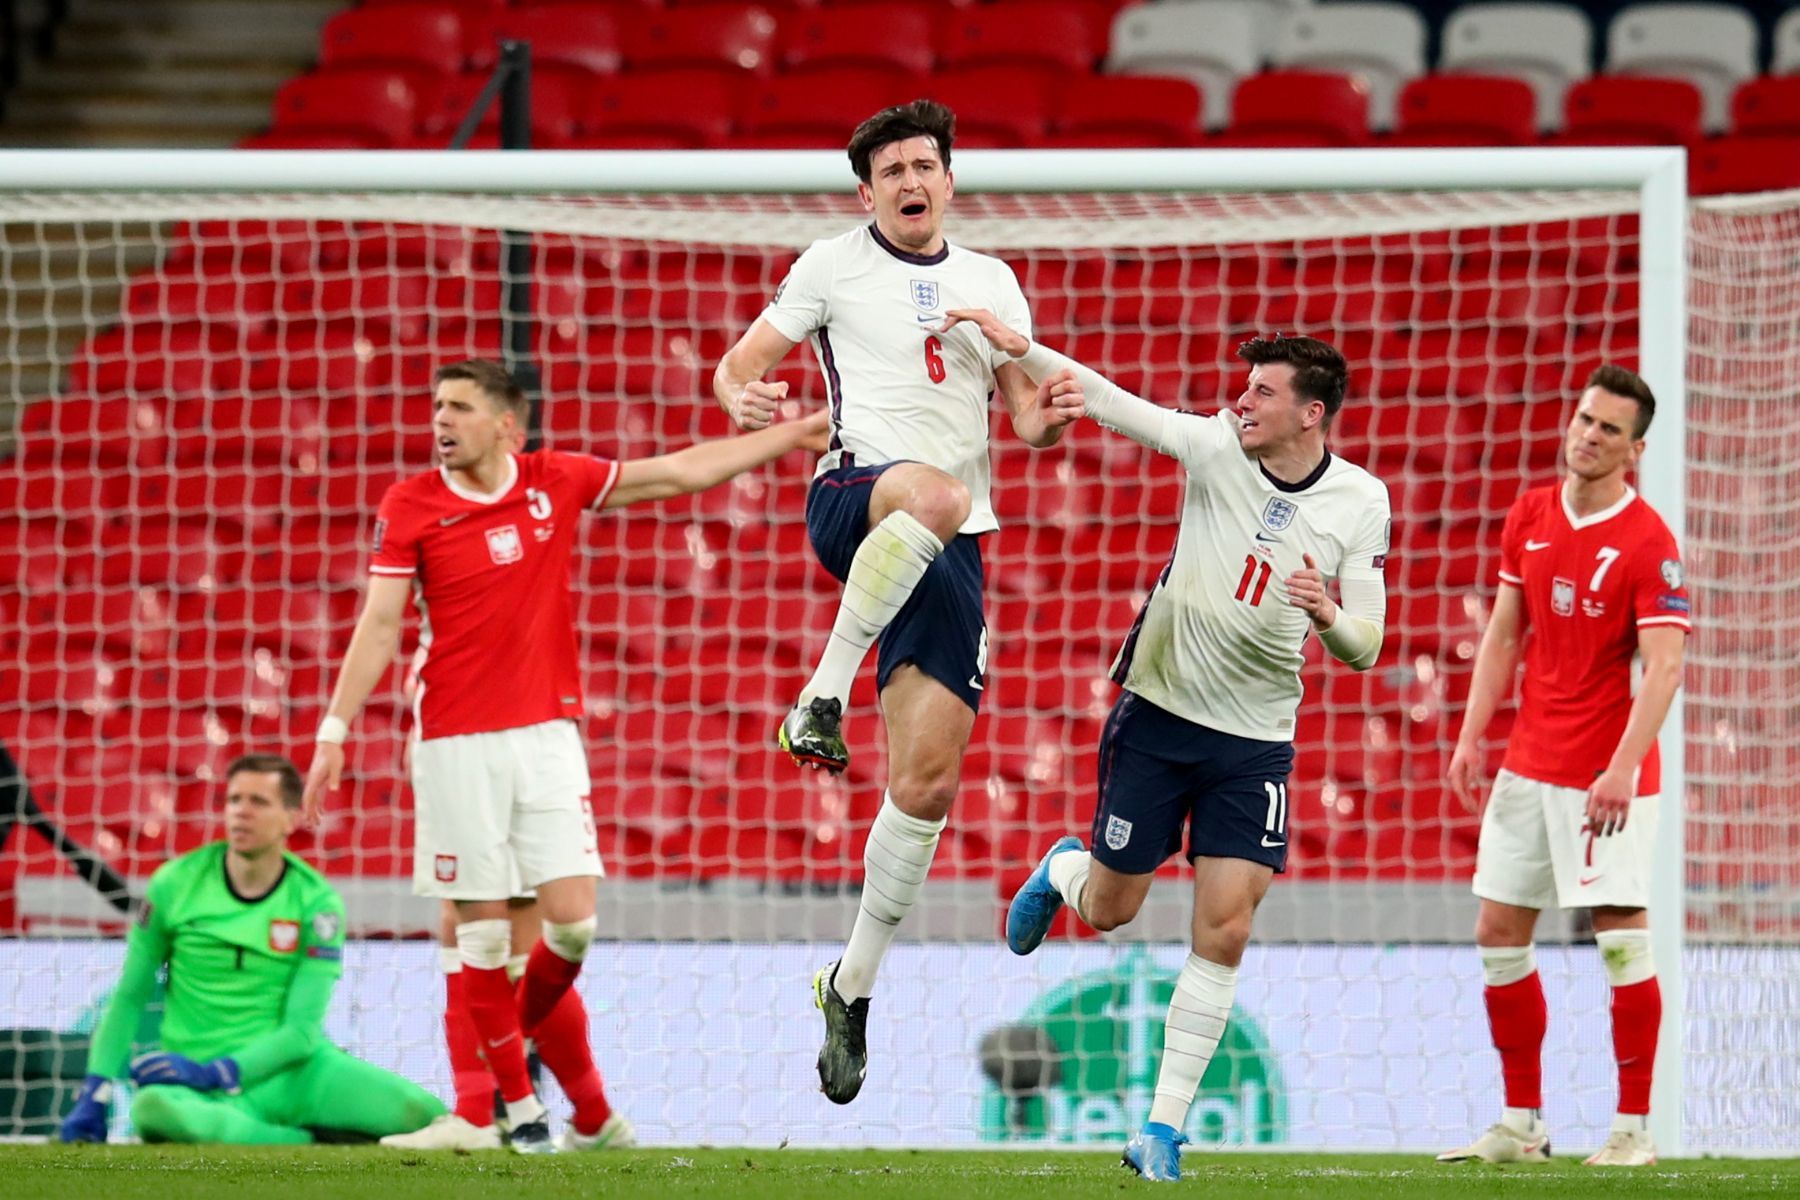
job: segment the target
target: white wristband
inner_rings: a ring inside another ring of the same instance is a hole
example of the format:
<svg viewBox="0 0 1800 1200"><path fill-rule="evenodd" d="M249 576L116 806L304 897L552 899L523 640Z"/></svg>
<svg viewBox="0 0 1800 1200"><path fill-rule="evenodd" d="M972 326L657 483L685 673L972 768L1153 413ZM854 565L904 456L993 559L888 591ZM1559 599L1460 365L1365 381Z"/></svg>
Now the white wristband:
<svg viewBox="0 0 1800 1200"><path fill-rule="evenodd" d="M349 727L345 720L335 715L327 715L322 721L315 738L316 742L328 743L338 745L344 744L347 739Z"/></svg>

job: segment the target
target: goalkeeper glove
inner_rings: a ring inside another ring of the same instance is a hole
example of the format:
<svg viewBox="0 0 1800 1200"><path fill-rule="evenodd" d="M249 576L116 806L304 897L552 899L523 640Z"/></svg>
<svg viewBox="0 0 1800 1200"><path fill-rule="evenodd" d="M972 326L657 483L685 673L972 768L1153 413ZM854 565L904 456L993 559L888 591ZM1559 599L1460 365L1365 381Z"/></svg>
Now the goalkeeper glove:
<svg viewBox="0 0 1800 1200"><path fill-rule="evenodd" d="M102 1143L106 1142L109 1119L109 1105L112 1089L110 1081L103 1076L90 1074L85 1079L74 1105L59 1127L59 1140L65 1143L85 1142Z"/></svg>
<svg viewBox="0 0 1800 1200"><path fill-rule="evenodd" d="M131 1063L131 1079L138 1086L169 1085L183 1086L199 1091L224 1091L235 1095L241 1090L240 1071L234 1059L224 1057L201 1063L181 1055L167 1052L157 1052L141 1056Z"/></svg>

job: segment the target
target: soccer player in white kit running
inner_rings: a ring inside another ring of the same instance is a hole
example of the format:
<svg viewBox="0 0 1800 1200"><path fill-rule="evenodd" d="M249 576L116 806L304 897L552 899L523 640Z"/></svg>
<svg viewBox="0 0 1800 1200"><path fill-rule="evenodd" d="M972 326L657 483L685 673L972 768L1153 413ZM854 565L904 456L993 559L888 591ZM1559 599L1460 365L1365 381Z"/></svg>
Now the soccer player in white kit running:
<svg viewBox="0 0 1800 1200"><path fill-rule="evenodd" d="M818 1062L822 1091L837 1104L853 1100L865 1079L868 997L898 925L916 901L958 788L961 764L983 689L987 646L979 536L998 527L989 499L989 397L998 391L1019 437L1035 447L1053 445L1080 409L1059 402L1055 384L1038 388L972 331L942 332L947 309L981 305L1028 329L1029 311L1016 278L1003 261L946 243L942 221L954 188L950 165L955 116L943 105L923 99L877 113L856 128L847 150L871 224L812 244L797 260L772 302L722 360L714 376L714 394L742 429L766 426L788 386L762 377L810 335L828 384L832 439L807 497L808 533L821 563L846 584L843 599L819 666L776 735L797 763L838 773L849 765L840 723L856 674L870 645L880 638L877 679L889 744L889 786L868 838L859 911L843 955L814 979L814 999L826 1019L826 1038Z"/></svg>
<svg viewBox="0 0 1800 1200"><path fill-rule="evenodd" d="M952 312L952 322L973 322L1034 379L1071 369L1085 396L1085 412L1104 426L1182 462L1188 478L1176 550L1148 596L1114 664L1113 679L1125 688L1103 730L1091 852L1072 836L1054 843L1008 909L1007 942L1016 954L1032 953L1065 902L1096 931L1117 929L1137 916L1159 864L1181 848L1184 826L1195 879L1190 955L1178 978L1166 1022L1164 1052L1146 1124L1125 1148L1123 1163L1153 1182L1180 1179L1179 1150L1194 1096L1227 1022L1255 909L1288 856L1288 789L1305 638L1314 633L1334 657L1360 671L1374 665L1383 642L1390 507L1386 488L1367 472L1329 453L1325 437L1347 389L1347 365L1335 347L1308 337L1257 339L1237 348L1252 370L1236 408L1212 417L1158 407L1009 328L988 312ZM1339 580L1341 606L1327 594L1326 577Z"/></svg>
<svg viewBox="0 0 1800 1200"><path fill-rule="evenodd" d="M585 715L568 573L580 514L703 490L798 448L823 449L824 414L754 434L705 443L668 455L622 463L555 451L513 452L529 414L529 398L506 371L490 361L469 360L436 371L433 429L440 467L391 486L376 518L370 585L316 744L305 791L303 820L318 818L326 791L339 786L349 725L394 661L406 603L415 600L426 623L413 705L417 730L410 763L415 796L414 892L455 901L465 1000L505 1104L512 1148L529 1154L552 1150L546 1111L530 1086L524 1045L572 987L595 931L595 880L603 875L589 802L590 782L578 721ZM507 900L533 888L544 916L543 937L530 955L516 996L506 969L512 943ZM562 1144L585 1149L605 1132L574 1128Z"/></svg>
<svg viewBox="0 0 1800 1200"><path fill-rule="evenodd" d="M1482 735L1513 685L1522 649L1525 664L1519 711L1481 823L1473 891L1482 900L1475 933L1485 978L1484 1000L1503 1075L1502 1119L1466 1147L1439 1156L1441 1161L1544 1162L1550 1157L1549 1135L1541 1114L1541 1052L1547 1024L1546 1002L1532 947L1537 915L1546 905L1588 909L1611 990L1610 1010L1619 1088L1617 1113L1606 1143L1585 1162L1600 1166L1651 1165L1657 1160L1647 1123L1662 1001L1652 956L1647 911L1660 786L1656 740L1679 683L1691 616L1677 544L1661 518L1627 483L1654 413L1654 394L1636 373L1609 363L1593 372L1564 437L1565 480L1520 495L1503 529L1498 592L1477 656L1467 709L1449 769L1451 789L1472 809L1477 804ZM1633 695L1633 657L1641 662L1641 678Z"/></svg>

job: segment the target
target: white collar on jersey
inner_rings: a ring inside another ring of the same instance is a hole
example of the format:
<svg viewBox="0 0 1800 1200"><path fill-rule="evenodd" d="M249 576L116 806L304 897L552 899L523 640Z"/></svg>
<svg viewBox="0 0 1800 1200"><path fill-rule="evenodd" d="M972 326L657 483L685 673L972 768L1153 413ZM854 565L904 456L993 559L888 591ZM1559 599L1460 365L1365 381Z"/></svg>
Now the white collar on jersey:
<svg viewBox="0 0 1800 1200"><path fill-rule="evenodd" d="M1572 529L1578 530L1602 523L1618 515L1637 498L1637 493L1630 485L1626 485L1623 497L1614 504L1603 510L1581 517L1576 514L1570 504L1568 496L1569 486L1566 480L1559 490L1559 498L1564 514Z"/></svg>
<svg viewBox="0 0 1800 1200"><path fill-rule="evenodd" d="M517 482L519 475L519 470L516 455L509 453L507 457L507 474L501 486L491 493L483 493L466 488L458 484L446 467L440 466L440 475L447 488L458 497L477 503L490 505L497 503L506 496Z"/></svg>

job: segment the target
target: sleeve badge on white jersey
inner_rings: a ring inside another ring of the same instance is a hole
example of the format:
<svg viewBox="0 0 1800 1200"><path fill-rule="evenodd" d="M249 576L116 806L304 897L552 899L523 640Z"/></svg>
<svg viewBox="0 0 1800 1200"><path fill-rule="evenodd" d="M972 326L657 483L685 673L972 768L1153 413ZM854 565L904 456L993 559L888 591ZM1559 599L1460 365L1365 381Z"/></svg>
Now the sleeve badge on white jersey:
<svg viewBox="0 0 1800 1200"><path fill-rule="evenodd" d="M1265 506L1262 516L1263 523L1270 531L1278 532L1288 528L1297 512L1297 506L1292 502L1280 497L1271 497Z"/></svg>

